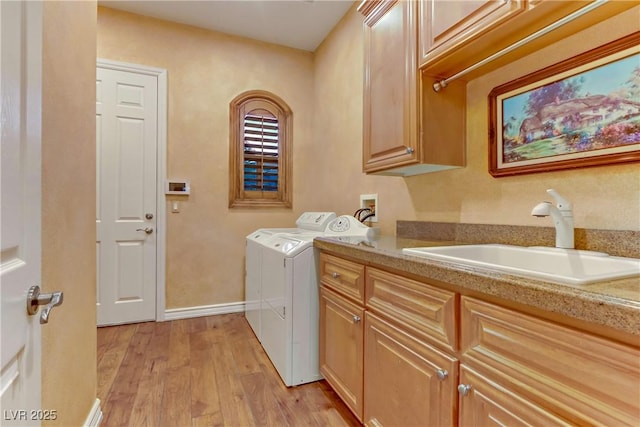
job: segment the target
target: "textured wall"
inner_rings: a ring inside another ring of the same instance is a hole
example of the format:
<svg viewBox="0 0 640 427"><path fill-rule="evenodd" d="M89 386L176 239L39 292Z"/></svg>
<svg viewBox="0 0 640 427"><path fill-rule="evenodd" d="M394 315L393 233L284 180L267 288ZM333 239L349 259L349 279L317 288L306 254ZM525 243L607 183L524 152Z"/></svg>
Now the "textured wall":
<svg viewBox="0 0 640 427"><path fill-rule="evenodd" d="M502 68L469 82L467 88L467 166L462 169L409 178L405 180L414 206L416 218L420 220L499 224L552 226L551 220L535 218L529 215L533 206L542 200L553 200L544 192L548 188L554 188L573 203L575 223L576 227L624 230L640 230L640 169L637 164L608 166L498 178L491 177L488 172L488 95L493 88L514 79L637 31L640 7L636 7Z"/></svg>
<svg viewBox="0 0 640 427"><path fill-rule="evenodd" d="M167 213L167 243L166 288L167 308L238 302L244 300L244 237L258 227L289 227L305 208L298 199L308 176L303 166L312 141L313 105L313 57L311 53L272 45L99 7L97 57L113 60L147 65L168 69L168 133L167 174L169 178L191 179L191 196L174 198L180 201L181 213ZM271 91L283 99L293 110L293 209L228 209L229 102L239 94L252 88Z"/></svg>
<svg viewBox="0 0 640 427"><path fill-rule="evenodd" d="M488 172L488 94L493 88L516 78L616 39L637 30L640 6L509 65L469 82L467 89L467 167L406 178L366 176L361 173L362 109L362 17L354 10L342 20L315 54L315 108L316 128L314 149L318 150L314 155L316 171L326 185L323 209L351 212L361 193L379 193L381 225L383 233L394 234L396 219L543 226L552 226L551 220L534 218L530 214L532 207L540 201L550 199L545 190L553 187L573 202L576 227L627 230L640 230L640 169L637 164L608 166L494 179Z"/></svg>
<svg viewBox="0 0 640 427"><path fill-rule="evenodd" d="M44 2L43 72L42 181L42 285L44 293L61 289L64 293L64 304L53 310L48 325L42 327L42 408L57 411L57 419L49 425L78 426L83 424L96 398L96 310L95 201L96 194L95 173L95 86L96 2Z"/></svg>
<svg viewBox="0 0 640 427"><path fill-rule="evenodd" d="M632 32L637 26L639 7L468 83L467 167L408 178L363 175L362 170L362 106L363 56L362 17L353 7L314 54L111 10L98 8L98 57L167 68L169 88L168 176L191 179L193 194L181 204L180 214L168 213L167 272L167 308L234 302L243 300L244 236L258 227L288 227L301 212L309 210L331 210L341 213L353 213L359 206L359 194L378 193L381 230L393 235L397 219L550 226L550 221L530 217L530 210L538 201L549 199L544 190L553 186L574 203L576 227L640 230L640 174L637 165L620 165L495 179L488 174L487 95L493 87ZM294 110L294 208L290 210L228 210L228 102L238 93L250 89L267 89L281 96Z"/></svg>

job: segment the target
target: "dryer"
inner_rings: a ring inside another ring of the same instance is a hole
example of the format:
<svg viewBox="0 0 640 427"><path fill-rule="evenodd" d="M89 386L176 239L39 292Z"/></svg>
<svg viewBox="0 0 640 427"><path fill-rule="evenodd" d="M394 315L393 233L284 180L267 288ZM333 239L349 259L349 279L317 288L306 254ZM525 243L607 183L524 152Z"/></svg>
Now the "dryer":
<svg viewBox="0 0 640 427"><path fill-rule="evenodd" d="M309 232L316 232L323 231L328 223L337 217L334 212L304 212L296 221L296 227L290 228L262 228L253 232L246 237L245 270L245 316L247 320L259 341L262 341L260 314L262 279L262 249L269 239L276 234L299 234Z"/></svg>
<svg viewBox="0 0 640 427"><path fill-rule="evenodd" d="M254 248L260 255L247 253L247 265L253 264L254 273L260 277L259 302L253 305L251 310L247 312L247 320L259 323L257 337L286 386L298 385L322 379L319 369L319 278L319 252L312 244L315 237L327 235L373 237L373 229L362 224L353 217L346 215L331 220L323 231L316 231L305 229L273 234L262 240L260 249ZM249 261L251 255L254 261ZM255 261L259 256L260 262Z"/></svg>

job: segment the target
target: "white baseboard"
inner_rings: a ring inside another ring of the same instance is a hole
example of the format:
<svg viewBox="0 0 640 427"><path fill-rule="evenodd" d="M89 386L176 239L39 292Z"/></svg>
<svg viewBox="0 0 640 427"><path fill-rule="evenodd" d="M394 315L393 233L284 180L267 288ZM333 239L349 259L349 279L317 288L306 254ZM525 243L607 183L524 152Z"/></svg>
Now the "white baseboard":
<svg viewBox="0 0 640 427"><path fill-rule="evenodd" d="M191 307L184 308L170 309L165 310L164 320L166 321L190 318L206 316L241 312L245 312L245 301L240 302Z"/></svg>
<svg viewBox="0 0 640 427"><path fill-rule="evenodd" d="M84 427L99 427L103 419L103 415L100 404L100 400L96 399L89 413L85 422L84 423Z"/></svg>

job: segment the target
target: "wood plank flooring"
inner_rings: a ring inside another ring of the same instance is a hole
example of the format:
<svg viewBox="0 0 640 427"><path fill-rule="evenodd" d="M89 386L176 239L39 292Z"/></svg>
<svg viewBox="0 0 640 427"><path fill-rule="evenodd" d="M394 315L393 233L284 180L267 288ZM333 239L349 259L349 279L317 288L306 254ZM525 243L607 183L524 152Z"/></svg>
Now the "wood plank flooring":
<svg viewBox="0 0 640 427"><path fill-rule="evenodd" d="M104 415L102 427L119 426L178 427L197 426L293 426L361 426L358 421L324 380L291 388L285 386L241 313L157 323L153 322L98 328L98 394Z"/></svg>

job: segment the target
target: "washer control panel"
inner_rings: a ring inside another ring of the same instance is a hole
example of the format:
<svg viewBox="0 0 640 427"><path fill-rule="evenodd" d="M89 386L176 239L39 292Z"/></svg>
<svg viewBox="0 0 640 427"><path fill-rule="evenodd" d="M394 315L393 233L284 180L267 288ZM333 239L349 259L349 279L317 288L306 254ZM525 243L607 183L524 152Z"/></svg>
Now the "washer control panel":
<svg viewBox="0 0 640 427"><path fill-rule="evenodd" d="M350 215L342 215L332 220L327 227L324 234L328 236L352 236L373 237L374 233L373 229L363 224L354 217Z"/></svg>
<svg viewBox="0 0 640 427"><path fill-rule="evenodd" d="M336 214L333 212L304 212L296 221L296 227L303 229L317 231L324 231L326 228L329 222L336 218Z"/></svg>

